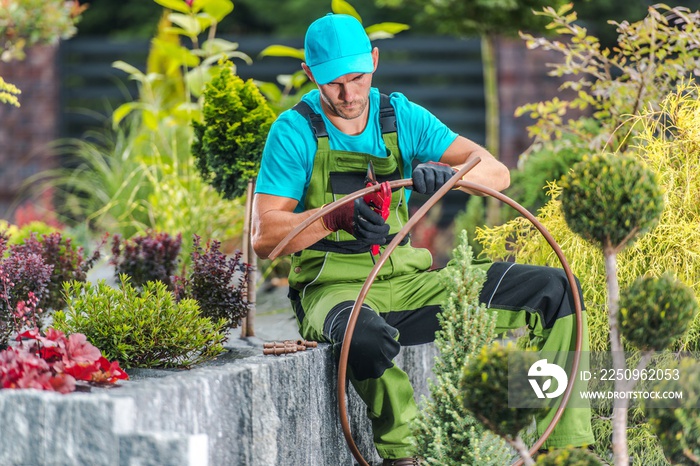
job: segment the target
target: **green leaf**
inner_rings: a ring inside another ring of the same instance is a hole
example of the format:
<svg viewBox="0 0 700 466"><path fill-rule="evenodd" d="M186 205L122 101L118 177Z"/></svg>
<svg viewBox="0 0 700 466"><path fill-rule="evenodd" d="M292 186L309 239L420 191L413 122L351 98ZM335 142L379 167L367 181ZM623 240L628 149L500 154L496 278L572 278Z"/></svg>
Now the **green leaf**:
<svg viewBox="0 0 700 466"><path fill-rule="evenodd" d="M201 64L208 66L216 64L219 60L223 59L227 59L238 58L243 60L246 64L250 65L253 63L250 57L246 54L242 52L234 51L225 52L219 53L204 60Z"/></svg>
<svg viewBox="0 0 700 466"><path fill-rule="evenodd" d="M282 92L276 84L268 82L258 82L257 85L261 92L266 96L268 100L276 101L282 98Z"/></svg>
<svg viewBox="0 0 700 466"><path fill-rule="evenodd" d="M223 18L232 12L234 8L233 2L229 0L199 0L195 2L203 11L208 14L215 18L217 22L221 22Z"/></svg>
<svg viewBox="0 0 700 466"><path fill-rule="evenodd" d="M201 48L209 55L220 52L227 51L237 50L240 45L236 42L232 42L224 39L217 38L213 38L215 39L208 40L203 43Z"/></svg>
<svg viewBox="0 0 700 466"><path fill-rule="evenodd" d="M153 40L153 44L158 47L159 50L173 60L179 65L181 64L191 68L196 66L200 63L200 59L188 48L180 45L155 38Z"/></svg>
<svg viewBox="0 0 700 466"><path fill-rule="evenodd" d="M349 15L355 17L358 21L363 22L360 16L353 6L345 0L332 0L331 5L331 9L334 13L339 14L344 14Z"/></svg>
<svg viewBox="0 0 700 466"><path fill-rule="evenodd" d="M119 60L112 63L112 67L123 71L133 77L136 76L142 76L145 74L137 68L123 61Z"/></svg>
<svg viewBox="0 0 700 466"><path fill-rule="evenodd" d="M203 65L195 69L191 70L186 74L185 79L191 92L192 92L193 96L197 98L202 95L205 86L211 79L211 67Z"/></svg>
<svg viewBox="0 0 700 466"><path fill-rule="evenodd" d="M304 49L299 49L287 46L279 45L271 45L262 50L259 55L261 57L269 56L286 57L297 58L301 60L305 60Z"/></svg>
<svg viewBox="0 0 700 466"><path fill-rule="evenodd" d="M128 102L121 105L116 109L114 111L112 115L112 122L114 128L129 114L133 111L143 106L137 102Z"/></svg>
<svg viewBox="0 0 700 466"><path fill-rule="evenodd" d="M202 32L202 28L200 22L195 18L191 16L177 13L173 13L168 15L168 19L174 24L182 28L188 36L192 37L196 36Z"/></svg>
<svg viewBox="0 0 700 466"><path fill-rule="evenodd" d="M365 30L369 37L373 36L371 35L381 32L394 35L411 28L407 24L391 22L385 22L383 23L379 23L369 26Z"/></svg>
<svg viewBox="0 0 700 466"><path fill-rule="evenodd" d="M158 4L166 8L183 13L189 13L190 9L184 1L180 0L153 0Z"/></svg>
<svg viewBox="0 0 700 466"><path fill-rule="evenodd" d="M154 112L148 109L144 109L142 116L143 116L143 122L146 126L148 128L153 131L156 131L158 127L158 117L154 113Z"/></svg>

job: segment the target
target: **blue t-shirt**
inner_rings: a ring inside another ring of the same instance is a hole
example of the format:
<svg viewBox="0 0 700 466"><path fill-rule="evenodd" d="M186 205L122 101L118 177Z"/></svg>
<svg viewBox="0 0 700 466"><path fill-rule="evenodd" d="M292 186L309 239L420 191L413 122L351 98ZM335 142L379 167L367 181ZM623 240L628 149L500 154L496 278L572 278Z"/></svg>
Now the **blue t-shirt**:
<svg viewBox="0 0 700 466"><path fill-rule="evenodd" d="M304 197L310 181L317 147L316 139L307 120L295 110L287 110L279 115L271 127L263 152L260 170L256 182L255 192L294 199L299 202L295 211L304 211ZM409 101L402 93L393 93L389 96L397 117L398 143L404 163L404 177L411 177L413 159L421 162L438 161L457 135L426 109ZM360 135L347 135L336 128L327 118L321 108L319 90L313 90L302 97L303 101L310 105L311 109L322 116L328 133L330 149L366 153L386 158L386 149L379 125L378 113L380 104L380 95L378 89L370 88L369 116L366 128Z"/></svg>

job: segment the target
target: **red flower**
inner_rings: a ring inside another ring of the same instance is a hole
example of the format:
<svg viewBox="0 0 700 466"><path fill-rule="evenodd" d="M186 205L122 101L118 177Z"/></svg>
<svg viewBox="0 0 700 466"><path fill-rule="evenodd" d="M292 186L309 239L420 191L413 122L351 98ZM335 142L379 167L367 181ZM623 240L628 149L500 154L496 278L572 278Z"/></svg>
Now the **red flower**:
<svg viewBox="0 0 700 466"><path fill-rule="evenodd" d="M86 336L80 333L74 333L69 336L66 348L66 358L77 364L91 364L97 361L101 357L101 353L97 348L87 341ZM64 359L64 363L69 364Z"/></svg>
<svg viewBox="0 0 700 466"><path fill-rule="evenodd" d="M36 340L40 335L39 329L35 327L30 329L29 329L17 335L16 339L17 341L21 341L25 339L31 339Z"/></svg>
<svg viewBox="0 0 700 466"><path fill-rule="evenodd" d="M64 333L49 327L44 336L36 327L18 335L17 339L21 343L16 347L11 347L0 353L0 388L32 388L66 393L74 391L76 379L96 383L114 383L118 380L127 380L128 376L119 366L117 361L109 362L94 345L88 342L84 334L71 334L67 339Z"/></svg>
<svg viewBox="0 0 700 466"><path fill-rule="evenodd" d="M65 374L59 374L49 379L49 383L53 390L57 392L65 394L66 393L73 392L75 389L75 379L71 375Z"/></svg>
<svg viewBox="0 0 700 466"><path fill-rule="evenodd" d="M98 370L96 363L78 364L73 363L73 364L63 366L62 370L65 374L69 374L77 380L89 381L92 379L92 375Z"/></svg>
<svg viewBox="0 0 700 466"><path fill-rule="evenodd" d="M102 357L96 363L98 369L93 372L91 381L97 383L114 383L118 380L128 380L129 378L127 374L119 367L118 361L109 362L106 358Z"/></svg>

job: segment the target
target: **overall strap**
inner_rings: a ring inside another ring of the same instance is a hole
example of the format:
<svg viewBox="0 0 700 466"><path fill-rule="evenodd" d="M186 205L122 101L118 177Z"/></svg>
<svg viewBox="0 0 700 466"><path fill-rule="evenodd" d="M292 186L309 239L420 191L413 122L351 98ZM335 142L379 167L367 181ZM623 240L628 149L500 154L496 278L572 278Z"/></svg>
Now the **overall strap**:
<svg viewBox="0 0 700 466"><path fill-rule="evenodd" d="M309 122L316 138L329 137L322 117L317 113L315 113L307 103L303 101L300 101L291 108L296 111L307 119Z"/></svg>
<svg viewBox="0 0 700 466"><path fill-rule="evenodd" d="M388 95L382 93L380 96L380 110L379 117L382 134L397 132L396 117L394 107L390 103L390 99Z"/></svg>
<svg viewBox="0 0 700 466"><path fill-rule="evenodd" d="M329 137L322 117L318 113L314 112L308 104L304 101L300 101L291 108L307 119L316 138ZM379 121L382 134L392 133L397 132L396 117L394 108L390 103L390 99L388 95L381 93L380 98Z"/></svg>

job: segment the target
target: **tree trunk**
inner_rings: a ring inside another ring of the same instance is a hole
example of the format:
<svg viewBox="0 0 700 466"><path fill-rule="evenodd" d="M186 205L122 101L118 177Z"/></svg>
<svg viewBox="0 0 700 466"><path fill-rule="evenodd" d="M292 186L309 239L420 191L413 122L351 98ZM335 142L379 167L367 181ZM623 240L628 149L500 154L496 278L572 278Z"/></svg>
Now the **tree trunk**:
<svg viewBox="0 0 700 466"><path fill-rule="evenodd" d="M617 275L616 252L609 247L604 249L608 303L608 312L613 369L617 372L626 368L626 360L621 340L619 325L619 286ZM629 400L625 398L615 398L613 404L613 417L612 424L613 434L612 438L613 460L615 466L629 466L629 460L627 442L627 415ZM614 388L618 393L627 389L624 380L615 380Z"/></svg>
<svg viewBox="0 0 700 466"><path fill-rule="evenodd" d="M246 197L244 225L243 230L242 247L243 259L244 263L249 264L249 271L247 285L247 300L249 304L249 311L246 317L242 320L241 327L241 338L255 336L254 324L256 307L256 281L257 257L252 247L252 242L250 237L251 233L252 203L254 192L255 180L251 179L248 184Z"/></svg>
<svg viewBox="0 0 700 466"><path fill-rule="evenodd" d="M495 37L491 35L485 34L481 38L481 48L483 71L485 106L485 133L486 148L494 157L499 158L500 144L500 109L498 89L498 71L495 42ZM486 212L486 225L489 226L500 224L500 202L495 198L488 196L486 200L487 207Z"/></svg>

